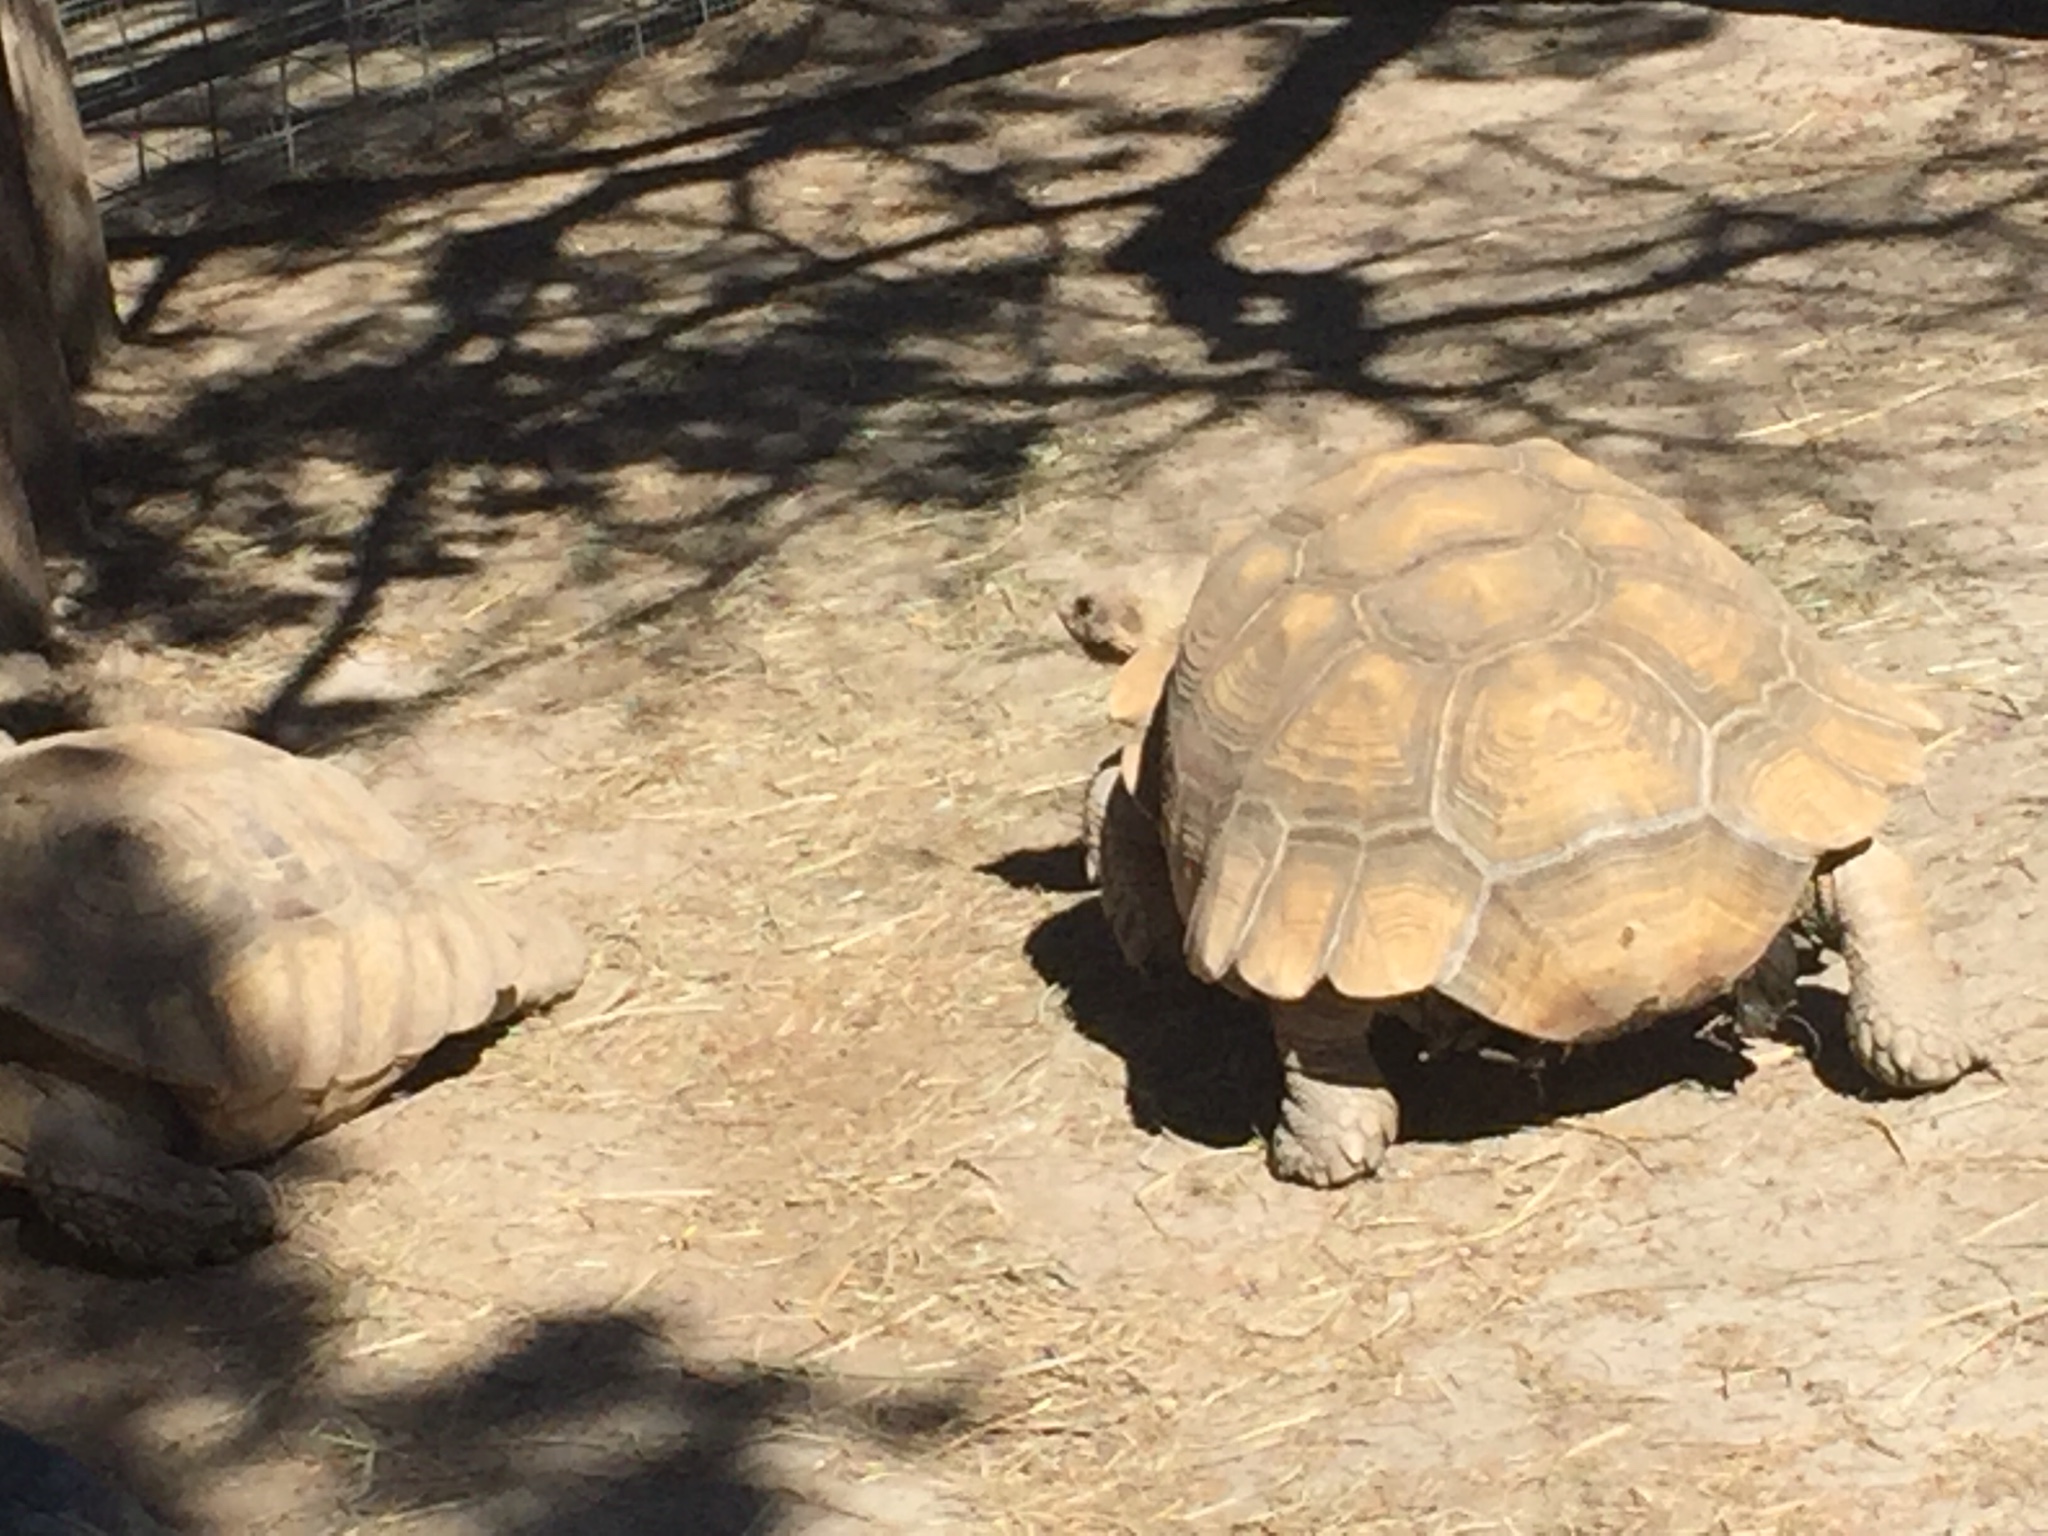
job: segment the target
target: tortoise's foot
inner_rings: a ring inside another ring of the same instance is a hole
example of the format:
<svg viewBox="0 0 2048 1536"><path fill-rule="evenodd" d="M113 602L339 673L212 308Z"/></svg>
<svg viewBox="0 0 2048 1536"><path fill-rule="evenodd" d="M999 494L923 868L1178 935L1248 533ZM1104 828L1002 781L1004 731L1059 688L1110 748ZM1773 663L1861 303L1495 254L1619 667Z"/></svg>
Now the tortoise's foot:
<svg viewBox="0 0 2048 1536"><path fill-rule="evenodd" d="M1855 1017L1852 1004L1851 1043L1860 1064L1887 1089L1905 1095L1944 1089L1976 1071L1994 1071L1991 1057L1974 1043L1950 1034L1903 1027L1893 1020Z"/></svg>
<svg viewBox="0 0 2048 1536"><path fill-rule="evenodd" d="M40 1213L58 1230L83 1248L139 1271L165 1272L236 1259L272 1243L283 1233L284 1213L269 1183L251 1172L210 1168L175 1158L87 1118L49 1116L39 1120L26 1157L26 1183Z"/></svg>
<svg viewBox="0 0 2048 1536"><path fill-rule="evenodd" d="M1399 1108L1370 1049L1371 1010L1321 993L1308 1001L1272 1006L1272 1020L1285 1078L1280 1114L1269 1151L1269 1166L1277 1178L1318 1188L1335 1188L1375 1174L1398 1133Z"/></svg>
<svg viewBox="0 0 2048 1536"><path fill-rule="evenodd" d="M1890 995L1864 996L1853 985L1848 1007L1849 1042L1859 1064L1886 1089L1898 1094L1914 1094L1943 1089L1976 1071L1994 1071L1991 1056L1951 1021L1930 1016L1915 1009L1897 1007ZM1944 990L1955 991L1952 980Z"/></svg>
<svg viewBox="0 0 2048 1536"><path fill-rule="evenodd" d="M1269 1151L1269 1165L1276 1178L1317 1188L1337 1188L1376 1173L1398 1131L1398 1107L1388 1089L1315 1082L1290 1069L1280 1116Z"/></svg>
<svg viewBox="0 0 2048 1536"><path fill-rule="evenodd" d="M1837 931L1849 978L1848 1019L1849 1043L1859 1062L1882 1085L1898 1093L1917 1093L1945 1087L1974 1071L1991 1068L1991 1058L1972 1037L1963 1019L1955 976L1936 954L1911 868L1900 855L1879 842L1824 876L1822 901Z"/></svg>

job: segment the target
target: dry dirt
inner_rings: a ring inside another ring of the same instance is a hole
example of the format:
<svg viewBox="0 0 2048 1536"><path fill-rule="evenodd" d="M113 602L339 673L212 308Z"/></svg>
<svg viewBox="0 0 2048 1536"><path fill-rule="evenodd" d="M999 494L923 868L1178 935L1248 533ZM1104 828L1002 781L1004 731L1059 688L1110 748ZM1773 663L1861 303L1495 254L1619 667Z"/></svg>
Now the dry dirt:
<svg viewBox="0 0 2048 1536"><path fill-rule="evenodd" d="M92 395L99 495L115 556L76 600L72 639L95 713L248 721L357 769L463 867L577 915L599 959L577 1000L439 1064L423 1085L280 1164L304 1220L289 1243L238 1268L145 1282L59 1264L24 1220L0 1225L0 1415L61 1440L195 1533L1028 1532L2014 1532L2048 1527L2048 1142L2039 1111L2048 963L2040 932L2048 538L2048 43L1658 5L1401 11L1400 26L1280 4L803 6L765 0L577 101L247 201L225 226L117 242L135 341ZM1926 691L1953 726L1897 823L2003 1073L1912 1103L1869 1102L1830 1051L1656 1037L1536 1089L1490 1068L1413 1068L1409 1133L1380 1180L1332 1195L1276 1185L1255 1140L1274 1088L1261 1042L1228 1008L1123 977L1072 849L1083 776L1110 743L1100 672L1070 651L1052 616L1066 582L1117 551L1186 551L1360 449L1430 436L1554 435L1694 507L1866 665Z"/></svg>

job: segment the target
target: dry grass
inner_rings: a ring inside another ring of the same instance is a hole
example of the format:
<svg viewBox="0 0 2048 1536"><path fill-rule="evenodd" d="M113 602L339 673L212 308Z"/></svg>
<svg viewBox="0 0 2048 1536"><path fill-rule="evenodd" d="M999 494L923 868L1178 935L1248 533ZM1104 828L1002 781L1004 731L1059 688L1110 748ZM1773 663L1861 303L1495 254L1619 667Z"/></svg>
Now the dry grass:
<svg viewBox="0 0 2048 1536"><path fill-rule="evenodd" d="M858 429L768 498L760 558L730 571L719 518L760 479L669 449L699 425L658 390L589 429L618 465L466 462L436 472L423 516L461 579L396 579L354 648L355 686L432 701L339 733L342 755L457 862L519 898L563 902L595 940L594 974L575 1002L498 1040L469 1071L350 1125L297 1158L311 1346L272 1400L300 1404L298 1427L219 1454L279 1479L263 1519L287 1531L523 1529L472 1482L478 1446L407 1425L390 1404L564 1313L615 1320L692 1363L787 1390L749 1442L754 1476L802 1501L787 1521L1012 1532L1853 1532L2039 1502L2041 1292L2022 1273L2048 1190L2020 1038L2009 1086L1870 1106L1820 1088L1800 1051L1758 1048L1737 1093L1686 1082L1543 1127L1400 1146L1383 1180L1332 1195L1277 1186L1252 1139L1212 1123L1242 1109L1225 1038L1118 976L1085 899L987 872L1073 838L1085 773L1110 743L1100 671L1072 654L1052 615L1065 581L1116 550L1202 548L1209 523L1266 505L1344 451L1430 429L1571 434L1669 491L1737 512L1726 531L1856 655L1943 692L1957 728L1927 801L1901 811L1981 1010L2016 1038L2037 1029L2043 972L2016 944L2038 811L2006 787L2038 766L2039 571L2000 562L2048 539L2036 515L1954 467L2037 428L2038 338L1968 314L1914 325L1929 245L1866 246L1871 291L1841 292L1825 253L1676 293L1457 322L1611 258L1578 243L1674 228L1697 199L1822 195L1874 154L1921 163L1946 40L1855 44L1828 29L1746 20L1683 71L1655 58L1527 119L1493 84L1396 77L1236 234L1249 262L1367 273L1388 341L1370 389L1347 393L1277 369L1251 394L1136 281L1104 270L1120 214L1066 220L1033 335L995 325L907 337L951 370L857 413ZM574 225L578 260L664 253L603 326L655 325L791 249L884 252L890 280L976 273L1056 242L1037 224L907 252L960 183L934 144L817 150L776 162L752 186L757 231L721 234L728 185L660 185ZM281 335L333 367L414 357L387 299L427 293L447 228L484 232L600 185L596 173L448 193L309 265L290 303L265 295L265 252L218 255L171 297L157 325L203 333L139 358L101 402L113 426L160 428ZM392 484L374 465L155 501L137 516L190 542L205 568L316 596L311 610L205 645L138 618L95 640L107 707L234 714L257 705L317 639L349 578L345 545L266 546L263 497L345 537ZM1199 114L1256 91L1262 51L1241 31L1044 66L1032 90L1105 93L1081 118L974 106L984 156L1036 165L1030 195L1056 206L1194 167L1213 148ZM909 497L891 477L919 443L969 437L980 419L920 416L940 393L1013 404L992 381L1028 374L1020 400L1081 378L978 506ZM642 1405L493 1431L536 1467L656 1460L680 1433ZM713 370L797 338L820 357L806 290L743 305L661 340L663 368ZM592 109L597 138L717 103L705 59L643 68ZM1571 159L1620 111L1634 136L1587 169L1643 181L1531 192L1516 153L1475 150L1480 129ZM1465 358L1505 338L1551 360L1498 398L1457 397ZM1044 162L1153 109L1165 126L1112 165ZM169 1465L259 1411L245 1394L196 1431L137 1433ZM1837 98L1858 67L1898 99L1890 138ZM1766 56L1813 86L1774 102L1755 73ZM1379 206L1408 208L1413 247L1388 257ZM167 1398L189 1398L201 1367L164 1365ZM1716 127L1681 153L1664 113Z"/></svg>

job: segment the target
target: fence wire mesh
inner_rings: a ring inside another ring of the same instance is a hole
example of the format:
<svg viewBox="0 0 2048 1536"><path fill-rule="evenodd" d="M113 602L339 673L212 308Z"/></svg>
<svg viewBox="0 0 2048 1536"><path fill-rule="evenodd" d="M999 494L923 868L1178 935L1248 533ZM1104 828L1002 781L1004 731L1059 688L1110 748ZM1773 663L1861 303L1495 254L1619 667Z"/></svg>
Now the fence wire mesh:
<svg viewBox="0 0 2048 1536"><path fill-rule="evenodd" d="M673 43L744 0L59 0L82 115L93 143L93 177L107 213L156 223L196 213L225 190L317 173L378 171L451 135L514 124L548 98L564 95L636 57Z"/></svg>

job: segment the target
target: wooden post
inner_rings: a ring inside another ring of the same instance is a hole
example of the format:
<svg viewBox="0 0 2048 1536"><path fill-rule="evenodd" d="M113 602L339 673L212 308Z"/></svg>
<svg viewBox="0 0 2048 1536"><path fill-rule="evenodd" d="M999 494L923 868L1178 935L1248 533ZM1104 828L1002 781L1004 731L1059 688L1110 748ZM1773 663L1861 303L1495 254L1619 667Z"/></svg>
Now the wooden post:
<svg viewBox="0 0 2048 1536"><path fill-rule="evenodd" d="M11 91L0 91L0 646L19 646L47 630L49 603L38 550L38 530L54 545L63 545L79 529L81 490L71 383L54 324L36 234L20 118ZM5 32L0 30L0 83L9 79Z"/></svg>
<svg viewBox="0 0 2048 1536"><path fill-rule="evenodd" d="M88 172L86 140L78 109L56 0L0 0L0 54L6 61L5 79L12 97L38 250L48 292L48 304L72 385L81 388L118 337L118 327L102 225Z"/></svg>
<svg viewBox="0 0 2048 1536"><path fill-rule="evenodd" d="M50 607L46 578L27 499L4 445L0 443L0 652L38 649L50 634Z"/></svg>

